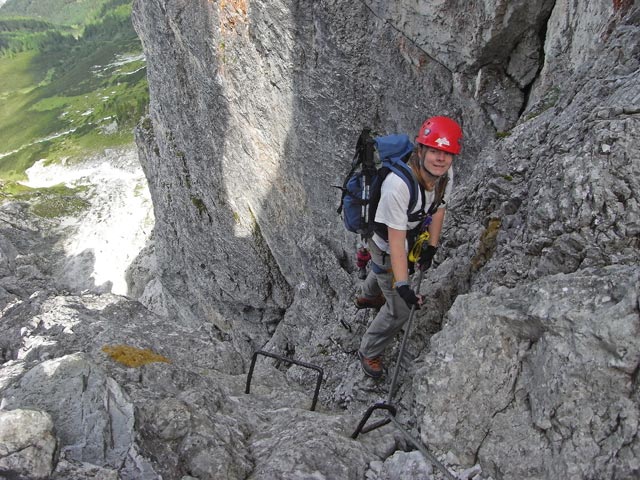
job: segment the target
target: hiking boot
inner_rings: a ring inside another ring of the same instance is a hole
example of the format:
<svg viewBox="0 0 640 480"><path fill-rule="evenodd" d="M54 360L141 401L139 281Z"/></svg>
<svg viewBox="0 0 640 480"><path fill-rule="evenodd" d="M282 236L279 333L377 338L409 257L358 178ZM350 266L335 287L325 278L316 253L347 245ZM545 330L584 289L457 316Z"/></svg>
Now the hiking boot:
<svg viewBox="0 0 640 480"><path fill-rule="evenodd" d="M385 304L386 300L383 294L378 295L380 296L375 297L359 296L354 301L356 308L361 309L365 309L370 308L379 309Z"/></svg>
<svg viewBox="0 0 640 480"><path fill-rule="evenodd" d="M375 379L377 379L381 377L383 373L383 369L382 360L380 356L371 358L366 357L358 350L359 359L360 357L361 366L365 374Z"/></svg>

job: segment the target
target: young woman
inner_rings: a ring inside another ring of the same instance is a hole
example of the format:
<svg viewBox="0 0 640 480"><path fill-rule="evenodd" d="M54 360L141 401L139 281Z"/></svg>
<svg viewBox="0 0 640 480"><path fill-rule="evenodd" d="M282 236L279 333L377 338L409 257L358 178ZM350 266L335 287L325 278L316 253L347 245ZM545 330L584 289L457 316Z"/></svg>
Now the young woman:
<svg viewBox="0 0 640 480"><path fill-rule="evenodd" d="M444 176L448 176L444 193L445 203L451 193L453 181L452 162L461 149L462 130L458 123L449 117L438 116L427 119L421 127L416 140L416 146L408 162L411 168L414 178L425 192L424 203L418 201L413 212L408 212L410 194L408 186L399 176L392 172L384 180L381 187L381 195L375 216L376 230L368 245L371 255L372 267L363 285L362 295L355 300L357 308L381 308L363 336L359 350L359 355L364 373L375 378L381 377L383 372L382 355L384 350L408 319L412 305L419 309L423 299L412 290L409 283L408 242L408 232L428 223L429 245L420 260L423 268L429 268L436 252L445 215L445 207L441 206L425 221L410 222L408 215L421 210L426 212L433 201L439 180Z"/></svg>

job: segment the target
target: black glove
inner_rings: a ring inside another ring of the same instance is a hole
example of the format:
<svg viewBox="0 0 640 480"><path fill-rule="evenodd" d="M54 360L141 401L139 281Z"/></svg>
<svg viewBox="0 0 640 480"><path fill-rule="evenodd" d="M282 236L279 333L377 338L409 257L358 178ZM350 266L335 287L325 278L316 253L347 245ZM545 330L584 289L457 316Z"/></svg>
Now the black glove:
<svg viewBox="0 0 640 480"><path fill-rule="evenodd" d="M427 248L422 250L419 261L421 270L426 270L430 268L432 264L433 259L438 249L437 247L428 244Z"/></svg>
<svg viewBox="0 0 640 480"><path fill-rule="evenodd" d="M414 306L419 309L419 300L414 291L407 285L402 285L397 287L397 291L401 298L406 302L409 307Z"/></svg>

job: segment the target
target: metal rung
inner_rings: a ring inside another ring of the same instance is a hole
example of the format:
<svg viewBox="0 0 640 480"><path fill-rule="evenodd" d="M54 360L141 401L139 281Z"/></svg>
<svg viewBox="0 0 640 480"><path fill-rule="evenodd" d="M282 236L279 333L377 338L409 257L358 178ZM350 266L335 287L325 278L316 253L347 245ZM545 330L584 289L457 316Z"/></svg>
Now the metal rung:
<svg viewBox="0 0 640 480"><path fill-rule="evenodd" d="M430 453L422 443L411 436L398 421L395 417L398 410L393 405L386 403L377 403L368 408L353 434L351 438L356 439L360 433L366 433L391 423L402 433L406 440L413 444L422 454L425 458L438 468L445 476L449 480L458 480L434 455ZM379 409L388 411L387 418L380 420L373 424L365 428L365 424L373 412Z"/></svg>
<svg viewBox="0 0 640 480"><path fill-rule="evenodd" d="M287 363L294 364L305 368L312 369L318 372L318 376L312 403L310 410L314 411L316 406L323 377L323 370L321 367L304 362L292 359L284 356L261 350L256 350L253 355L247 378L245 393L249 395L250 391L251 382L255 365L258 355L269 357L283 361Z"/></svg>
<svg viewBox="0 0 640 480"><path fill-rule="evenodd" d="M366 423L371 415L375 410L385 410L389 412L391 416L395 417L396 413L396 408L392 405L384 403L377 403L372 406L368 408L365 414L352 435L352 439L356 439L360 433L367 433L383 426L391 422L390 417L379 421L365 428Z"/></svg>

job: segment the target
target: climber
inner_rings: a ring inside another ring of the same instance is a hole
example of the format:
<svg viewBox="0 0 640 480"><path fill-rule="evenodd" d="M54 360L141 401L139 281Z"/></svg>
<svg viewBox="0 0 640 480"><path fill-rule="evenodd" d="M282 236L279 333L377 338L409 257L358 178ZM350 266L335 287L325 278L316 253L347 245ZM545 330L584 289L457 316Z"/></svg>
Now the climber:
<svg viewBox="0 0 640 480"><path fill-rule="evenodd" d="M367 241L372 260L372 268L363 283L361 296L355 299L356 308L381 308L364 334L358 352L364 374L378 379L383 375L382 355L384 350L408 319L412 307L419 308L423 301L422 296L416 294L409 283L408 239L422 226L429 234L428 244L417 262L423 270L430 267L437 249L445 214L445 207L438 203L433 214L429 214L421 221L409 222L407 211L410 194L406 184L397 174L389 174L382 183L380 200L375 215L375 234ZM414 211L425 211L438 194L443 195L445 203L449 198L452 190L452 161L461 149L462 130L458 123L449 117L437 116L428 119L423 123L416 138L416 146L408 161L414 178L424 192L423 201L417 204ZM440 193L437 187L445 184Z"/></svg>

